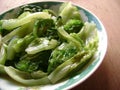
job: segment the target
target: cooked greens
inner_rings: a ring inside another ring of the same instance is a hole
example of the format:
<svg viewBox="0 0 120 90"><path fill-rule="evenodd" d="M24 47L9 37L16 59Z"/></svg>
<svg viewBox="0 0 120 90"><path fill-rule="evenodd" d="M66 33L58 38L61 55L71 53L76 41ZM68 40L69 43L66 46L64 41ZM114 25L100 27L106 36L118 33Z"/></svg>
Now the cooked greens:
<svg viewBox="0 0 120 90"><path fill-rule="evenodd" d="M88 64L91 59L95 54L97 50L98 46L98 39L97 30L96 26L94 22L84 22L84 20L82 20L81 15L78 9L69 2L66 2L61 5L57 13L50 9L44 9L39 6L30 5L24 6L22 6L17 18L13 19L4 20L0 20L0 73L6 74L8 75L13 79L25 85L31 86L34 85L41 85L46 84L55 83L66 77L71 75L80 70L87 64Z"/></svg>

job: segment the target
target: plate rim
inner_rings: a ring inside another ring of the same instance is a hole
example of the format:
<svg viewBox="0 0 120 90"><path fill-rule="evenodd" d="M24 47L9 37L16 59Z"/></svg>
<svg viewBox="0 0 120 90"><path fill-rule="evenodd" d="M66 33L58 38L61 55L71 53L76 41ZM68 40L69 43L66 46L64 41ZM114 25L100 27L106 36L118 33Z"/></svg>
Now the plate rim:
<svg viewBox="0 0 120 90"><path fill-rule="evenodd" d="M103 24L99 18L91 11L82 6L79 5L73 2L71 2L72 4L83 9L84 10L88 12L94 17L96 18L100 25L102 29L102 33L104 34L104 42L105 40L104 48L105 48L102 52L102 57L100 57L100 59L92 70L86 75L84 76L86 77L84 77L80 80L73 84L69 86L64 88L65 89L70 89L82 83L87 79L93 74L94 74L95 70L96 71L103 61L105 57L107 50L108 42L107 33L105 28ZM4 12L5 13L11 10L19 7L23 5L30 4L41 3L45 2L48 3L52 2L51 3L53 2L54 4L55 2L58 3L69 2L67 1L53 1L49 0L51 1L47 0L49 1L43 1L35 2L27 3L17 6L10 8L7 10L2 11L0 14L1 16Z"/></svg>

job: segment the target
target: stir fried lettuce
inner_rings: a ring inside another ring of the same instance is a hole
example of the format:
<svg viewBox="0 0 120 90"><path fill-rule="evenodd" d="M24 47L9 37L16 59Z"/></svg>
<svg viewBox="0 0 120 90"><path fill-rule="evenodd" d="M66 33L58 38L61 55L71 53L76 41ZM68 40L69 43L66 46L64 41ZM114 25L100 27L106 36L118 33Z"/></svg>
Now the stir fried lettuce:
<svg viewBox="0 0 120 90"><path fill-rule="evenodd" d="M63 24L64 24L71 19L73 19L82 20L80 14L80 13L77 8L77 7L74 6L70 3L72 2L67 2L69 3L65 3L60 7L59 14L62 18L63 22Z"/></svg>
<svg viewBox="0 0 120 90"><path fill-rule="evenodd" d="M13 19L4 20L0 20L0 73L3 73L8 75L13 79L25 85L41 85L46 84L55 83L68 76L71 75L80 70L87 64L88 64L91 59L95 54L97 50L98 46L98 39L97 30L96 26L94 22L84 22L81 17L80 13L77 8L77 7L74 6L69 2L65 3L64 3L60 6L58 14L57 12L56 14L53 10L47 9L43 9L39 6L29 5L21 7L22 8L17 18Z"/></svg>
<svg viewBox="0 0 120 90"><path fill-rule="evenodd" d="M52 16L45 12L37 12L35 13L30 14L23 18L19 19L13 19L5 20L1 20L2 25L2 29L10 30L18 27L30 22L35 19L38 18L43 18L44 19L49 18Z"/></svg>

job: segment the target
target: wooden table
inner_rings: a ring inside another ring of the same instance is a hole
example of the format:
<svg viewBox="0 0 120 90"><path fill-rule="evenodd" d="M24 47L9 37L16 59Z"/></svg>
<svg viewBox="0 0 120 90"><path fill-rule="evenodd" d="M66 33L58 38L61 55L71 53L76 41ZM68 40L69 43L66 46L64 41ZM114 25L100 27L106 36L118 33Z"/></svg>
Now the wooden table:
<svg viewBox="0 0 120 90"><path fill-rule="evenodd" d="M65 1L70 1L77 4L82 6L88 9L98 16L99 18L103 23L106 29L108 37L108 49L105 57L103 62L99 68L97 70L91 77L81 84L73 88L72 90L120 90L120 0L67 0ZM13 7L15 7L25 3L32 2L41 1L39 0L0 0L0 13Z"/></svg>

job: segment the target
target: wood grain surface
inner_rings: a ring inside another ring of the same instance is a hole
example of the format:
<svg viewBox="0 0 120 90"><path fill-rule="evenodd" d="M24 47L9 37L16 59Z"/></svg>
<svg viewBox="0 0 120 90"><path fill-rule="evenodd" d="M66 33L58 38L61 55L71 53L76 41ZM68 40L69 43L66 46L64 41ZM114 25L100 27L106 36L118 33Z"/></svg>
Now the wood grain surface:
<svg viewBox="0 0 120 90"><path fill-rule="evenodd" d="M120 0L64 0L66 1L70 1L76 4L84 7L88 9L98 16L99 19L101 20L105 27L107 32L108 38L108 47L106 55L104 59L104 60L100 66L93 75L81 84L71 89L72 90L120 90ZM9 9L26 3L33 2L42 1L40 0L0 0L0 13Z"/></svg>

